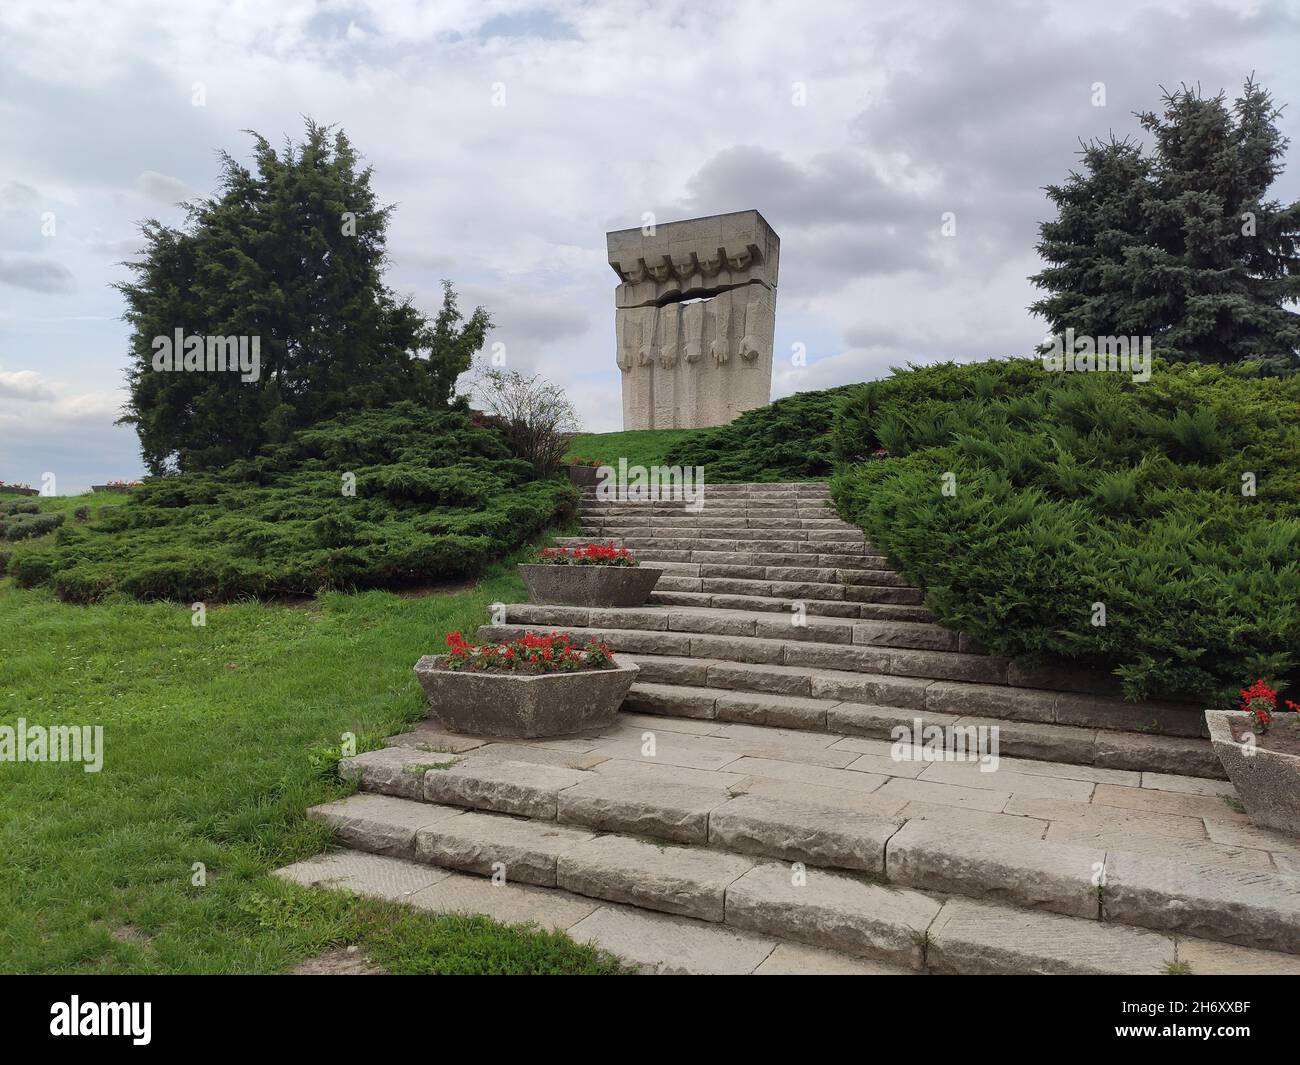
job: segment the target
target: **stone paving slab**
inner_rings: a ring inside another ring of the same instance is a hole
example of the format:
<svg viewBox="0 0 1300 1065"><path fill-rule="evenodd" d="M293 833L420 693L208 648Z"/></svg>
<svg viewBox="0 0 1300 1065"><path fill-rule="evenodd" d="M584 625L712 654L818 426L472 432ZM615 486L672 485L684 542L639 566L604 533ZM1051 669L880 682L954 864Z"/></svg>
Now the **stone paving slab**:
<svg viewBox="0 0 1300 1065"><path fill-rule="evenodd" d="M928 965L937 971L980 974L1109 975L1155 975L1165 973L1177 958L1173 938L1143 930L956 897L945 901L942 911L929 929Z"/></svg>
<svg viewBox="0 0 1300 1065"><path fill-rule="evenodd" d="M427 801L494 811L547 820L555 820L558 791L587 779L583 771L518 761L504 761L482 764L460 763L446 770L430 770L424 777L423 796Z"/></svg>
<svg viewBox="0 0 1300 1065"><path fill-rule="evenodd" d="M511 882L495 883L489 878L448 872L444 878L408 896L404 901L417 908L439 914L483 915L504 924L530 924L549 931L565 931L599 908L599 902L552 889Z"/></svg>
<svg viewBox="0 0 1300 1065"><path fill-rule="evenodd" d="M1276 952L1243 947L1219 942L1189 938L1179 938L1177 942L1178 961L1187 965L1191 975L1277 975L1300 976L1300 956L1280 954Z"/></svg>
<svg viewBox="0 0 1300 1065"><path fill-rule="evenodd" d="M1267 851L1219 844L1207 840L1167 837L1145 832L1123 829L1109 830L1083 827L1066 822L1052 822L1045 837L1051 842L1085 844L1104 849L1108 852L1122 851L1195 863L1235 865L1264 870L1274 869L1275 865Z"/></svg>
<svg viewBox="0 0 1300 1065"><path fill-rule="evenodd" d="M366 790L406 798L418 799L423 797L423 776L428 767L439 764L450 765L460 757L452 754L440 755L405 746L393 746L341 759L338 770L341 779L358 781Z"/></svg>
<svg viewBox="0 0 1300 1065"><path fill-rule="evenodd" d="M418 892L447 878L450 872L405 860L353 850L330 851L274 871L277 877L305 886L344 889L365 895L397 901L405 901Z"/></svg>
<svg viewBox="0 0 1300 1065"><path fill-rule="evenodd" d="M751 794L775 799L784 802L803 802L872 814L882 817L893 817L907 805L906 799L880 797L879 792L866 792L759 777L747 777L731 789L733 794Z"/></svg>
<svg viewBox="0 0 1300 1065"><path fill-rule="evenodd" d="M848 976L871 975L917 975L912 969L862 958L856 958L836 952L797 944L780 942L765 961L754 970L754 975L844 975Z"/></svg>
<svg viewBox="0 0 1300 1065"><path fill-rule="evenodd" d="M1086 803L1091 799L1095 786L1092 782L1062 777L1020 773L1007 769L1001 764L987 772L980 763L973 762L930 762L918 778L923 781L1037 797Z"/></svg>
<svg viewBox="0 0 1300 1065"><path fill-rule="evenodd" d="M580 825L600 831L614 831L686 843L708 843L710 813L730 800L730 794L723 788L657 781L609 772L559 792L557 816L561 823Z"/></svg>
<svg viewBox="0 0 1300 1065"><path fill-rule="evenodd" d="M899 817L907 819L920 818L978 832L1007 835L1039 840L1043 839L1050 823L1037 818L996 813L918 800L906 802L898 812Z"/></svg>
<svg viewBox="0 0 1300 1065"><path fill-rule="evenodd" d="M1240 824L1249 823L1248 817L1228 804L1222 795L1189 794L1185 792L1161 791L1145 788L1128 788L1109 785L1098 785L1094 799L1094 804L1208 819Z"/></svg>
<svg viewBox="0 0 1300 1065"><path fill-rule="evenodd" d="M999 836L937 821L918 819L910 821L886 843L885 867L889 881L917 888L992 900L1094 920L1099 916L1098 891L1094 881L1102 872L1106 852L1100 849L1035 840L1021 836Z"/></svg>
<svg viewBox="0 0 1300 1065"><path fill-rule="evenodd" d="M426 825L415 832L414 851L415 860L485 876L500 874L508 880L552 887L556 885L556 867L559 854L595 837L591 832L552 823L518 819L503 815L470 811Z"/></svg>
<svg viewBox="0 0 1300 1065"><path fill-rule="evenodd" d="M569 929L568 933L575 941L591 943L625 960L644 973L663 975L741 975L753 972L771 955L777 945L773 939L733 930L718 924L610 905L603 905Z"/></svg>
<svg viewBox="0 0 1300 1065"><path fill-rule="evenodd" d="M708 838L711 845L730 851L817 865L883 874L886 842L902 827L900 822L865 813L801 802L750 794L738 797L711 811L708 820Z"/></svg>
<svg viewBox="0 0 1300 1065"><path fill-rule="evenodd" d="M1236 791L1228 781L1216 780L1199 777L1147 771L1141 773L1141 787L1169 792L1181 792L1194 795L1235 797Z"/></svg>
<svg viewBox="0 0 1300 1065"><path fill-rule="evenodd" d="M560 856L557 873L559 886L577 894L715 922L722 922L726 887L752 867L750 859L701 848L652 843L629 837L608 834L578 846Z"/></svg>
<svg viewBox="0 0 1300 1065"><path fill-rule="evenodd" d="M1162 835L1169 838L1206 839L1205 823L1198 818L1095 804L1028 796L1013 795L1007 803L1003 812L1070 824L1081 830L1087 829L1096 832L1119 830Z"/></svg>
<svg viewBox="0 0 1300 1065"><path fill-rule="evenodd" d="M1103 909L1106 920L1256 947L1263 945L1290 953L1300 953L1300 878L1286 874L1222 865L1195 864L1120 852L1107 854Z"/></svg>
<svg viewBox="0 0 1300 1065"><path fill-rule="evenodd" d="M338 840L351 847L373 853L407 858L414 857L416 837L420 829L465 814L461 808L413 801L384 794L360 793L337 801L312 807L307 812L308 819L326 825Z"/></svg>
<svg viewBox="0 0 1300 1065"><path fill-rule="evenodd" d="M870 883L855 877L810 868L797 875L787 863L772 862L760 864L730 885L726 894L726 923L765 934L777 934L787 938L920 969L923 963L924 934L940 909L938 901L908 889Z"/></svg>
<svg viewBox="0 0 1300 1065"><path fill-rule="evenodd" d="M972 788L922 780L893 777L887 780L880 792L884 796L977 810L994 813L1002 812L1012 798L1011 792Z"/></svg>

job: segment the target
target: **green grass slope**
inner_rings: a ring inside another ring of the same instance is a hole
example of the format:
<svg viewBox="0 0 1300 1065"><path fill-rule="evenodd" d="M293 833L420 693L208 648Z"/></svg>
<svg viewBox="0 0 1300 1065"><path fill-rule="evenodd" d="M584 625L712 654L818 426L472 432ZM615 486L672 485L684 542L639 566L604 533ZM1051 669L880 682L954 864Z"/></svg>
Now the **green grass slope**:
<svg viewBox="0 0 1300 1065"><path fill-rule="evenodd" d="M455 594L407 599L386 591L325 595L302 608L243 603L211 608L202 627L193 626L189 607L124 599L77 608L61 602L47 589L23 591L0 579L0 723L103 725L103 770L93 774L72 763L0 763L0 971L23 973L278 973L324 950L357 943L374 964L398 973L601 973L619 970L616 962L559 934L496 924L483 918L435 917L388 903L291 885L269 875L274 868L324 850L329 834L303 816L309 806L347 794L333 772L344 734L351 733L363 751L427 712L412 666L453 628L469 632L488 618L491 602L519 600L524 590L512 564L531 553L520 549L517 558L494 564L478 584Z"/></svg>

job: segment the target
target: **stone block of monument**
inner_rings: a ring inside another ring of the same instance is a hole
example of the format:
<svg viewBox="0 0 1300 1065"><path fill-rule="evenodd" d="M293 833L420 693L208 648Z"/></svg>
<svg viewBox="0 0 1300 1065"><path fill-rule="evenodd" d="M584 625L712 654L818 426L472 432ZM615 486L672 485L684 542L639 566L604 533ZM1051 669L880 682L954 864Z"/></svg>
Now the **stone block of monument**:
<svg viewBox="0 0 1300 1065"><path fill-rule="evenodd" d="M779 238L759 213L753 210L661 224L651 234L639 228L607 233L608 261L620 280L615 293L617 363L622 373L623 429L707 427L726 424L745 411L770 402L776 291L779 261Z"/></svg>

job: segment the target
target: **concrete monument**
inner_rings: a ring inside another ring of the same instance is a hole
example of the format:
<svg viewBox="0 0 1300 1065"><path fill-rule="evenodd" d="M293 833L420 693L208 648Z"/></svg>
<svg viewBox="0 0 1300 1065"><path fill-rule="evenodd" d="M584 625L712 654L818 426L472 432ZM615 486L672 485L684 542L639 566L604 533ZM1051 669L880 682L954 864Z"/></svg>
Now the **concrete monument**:
<svg viewBox="0 0 1300 1065"><path fill-rule="evenodd" d="M692 428L726 424L743 412L770 402L779 238L759 213L752 210L607 233L608 261L621 280L615 292L617 363L622 373L623 429Z"/></svg>

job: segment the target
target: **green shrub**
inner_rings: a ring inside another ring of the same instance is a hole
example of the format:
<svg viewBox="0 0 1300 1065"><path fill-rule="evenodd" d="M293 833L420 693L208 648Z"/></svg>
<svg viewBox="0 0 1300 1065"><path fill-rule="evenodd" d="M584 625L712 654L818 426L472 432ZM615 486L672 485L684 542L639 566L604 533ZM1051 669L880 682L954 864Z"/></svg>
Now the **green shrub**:
<svg viewBox="0 0 1300 1065"><path fill-rule="evenodd" d="M725 483L816 479L829 477L833 468L829 437L839 405L859 387L848 386L824 391L799 393L743 414L727 425L697 432L669 447L665 461L667 465L704 466L706 482Z"/></svg>
<svg viewBox="0 0 1300 1065"><path fill-rule="evenodd" d="M8 569L25 587L48 582L63 599L85 604L117 591L144 600L214 601L288 594L314 594L322 588L394 587L472 576L547 526L572 513L578 494L566 480L536 480L528 464L510 457L497 430L473 426L467 413L456 409L431 411L410 402L362 411L302 431L290 441L220 470L151 479L120 506L102 509L92 521L61 526L51 545L25 546L9 560ZM62 524L63 514L45 514L53 523Z"/></svg>
<svg viewBox="0 0 1300 1065"><path fill-rule="evenodd" d="M926 591L928 605L942 621L972 635L993 652L1039 660L1067 659L1118 675L1132 697L1187 695L1223 699L1260 676L1284 686L1300 665L1300 378L1261 378L1241 368L1157 364L1148 384L1109 373L1047 375L1033 359L917 368L863 386L843 405L831 435L843 465L831 484L840 514L858 523L905 576ZM879 445L890 448L887 461L855 462ZM1105 626L1094 625L1095 603L1105 604ZM1243 494L1244 475L1251 475L1257 494Z"/></svg>
<svg viewBox="0 0 1300 1065"><path fill-rule="evenodd" d="M64 523L65 515L61 513L38 513L24 510L8 515L0 516L0 538L11 542L35 538L52 532Z"/></svg>

